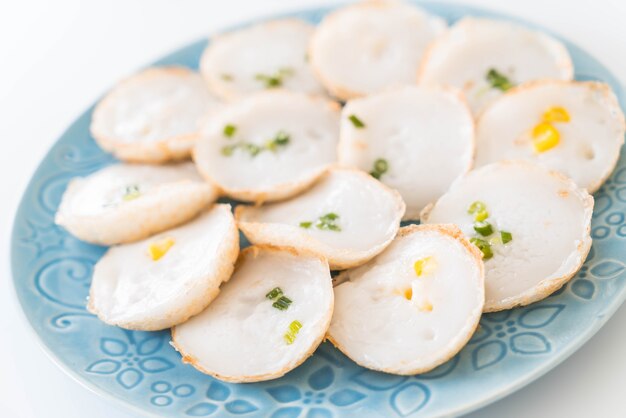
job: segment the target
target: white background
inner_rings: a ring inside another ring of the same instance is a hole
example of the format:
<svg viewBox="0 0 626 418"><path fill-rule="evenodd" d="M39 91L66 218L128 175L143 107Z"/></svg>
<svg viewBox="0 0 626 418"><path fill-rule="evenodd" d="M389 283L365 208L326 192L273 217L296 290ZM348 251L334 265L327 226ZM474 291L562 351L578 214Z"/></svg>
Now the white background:
<svg viewBox="0 0 626 418"><path fill-rule="evenodd" d="M0 188L2 195L0 209L0 418L137 418L122 407L91 393L67 376L47 358L19 308L11 282L9 259L10 230L17 203L29 178L47 150L73 119L118 79L177 47L239 21L283 11L334 3L334 1L280 0L116 0L96 1L74 0L3 0L0 4ZM601 417L626 417L626 331L626 305L607 324L588 344L546 376L511 396L471 415L482 418ZM466 0L471 3L515 14L550 28L590 51L622 79L626 81L626 2L619 0L597 0L593 2L566 0L527 0L508 3L503 0Z"/></svg>

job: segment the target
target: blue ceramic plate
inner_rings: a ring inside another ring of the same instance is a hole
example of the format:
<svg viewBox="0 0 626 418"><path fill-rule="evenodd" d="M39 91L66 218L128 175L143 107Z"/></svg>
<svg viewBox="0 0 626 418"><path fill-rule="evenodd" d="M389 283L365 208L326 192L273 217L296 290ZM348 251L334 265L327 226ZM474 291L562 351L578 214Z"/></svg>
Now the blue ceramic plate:
<svg viewBox="0 0 626 418"><path fill-rule="evenodd" d="M91 113L90 109L77 119L56 143L37 170L25 193L15 221L12 240L12 266L15 287L26 316L50 353L64 369L91 389L151 415L170 417L227 416L286 418L373 417L432 417L456 415L476 409L508 394L537 378L562 361L598 330L622 302L626 294L626 265L621 261L626 247L626 163L622 157L613 176L596 195L596 206L592 225L593 247L585 265L575 278L555 295L526 308L483 316L478 332L459 355L430 373L416 377L386 375L362 369L325 342L304 365L279 380L262 383L241 385L221 383L180 362L179 355L169 345L169 332L132 332L105 325L84 309L93 266L106 249L78 241L53 223L54 214L69 178L88 174L115 161L97 147L88 131ZM588 54L570 43L565 42L574 60L577 78L600 80L610 83L624 105L625 96L620 84L608 70ZM451 23L465 15L488 16L509 19L490 12L458 5L421 3L430 12L443 16ZM202 40L179 50L160 60L157 64L178 64L195 68L207 40ZM294 14L312 22L318 22L328 9L317 9Z"/></svg>

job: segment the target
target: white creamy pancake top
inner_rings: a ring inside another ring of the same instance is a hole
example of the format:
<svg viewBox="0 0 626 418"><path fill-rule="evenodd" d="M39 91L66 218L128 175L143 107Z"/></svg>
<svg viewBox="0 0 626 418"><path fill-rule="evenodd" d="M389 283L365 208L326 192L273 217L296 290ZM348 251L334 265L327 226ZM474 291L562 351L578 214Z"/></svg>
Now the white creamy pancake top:
<svg viewBox="0 0 626 418"><path fill-rule="evenodd" d="M194 151L194 159L201 174L230 197L241 200L259 202L284 199L306 188L336 161L339 125L339 105L326 99L282 90L257 93L227 106L223 110L207 121L202 130L202 135Z"/></svg>
<svg viewBox="0 0 626 418"><path fill-rule="evenodd" d="M325 260L313 255L293 250L267 247L252 247L243 251L232 279L224 286L220 295L204 312L172 330L173 344L183 357L183 361L190 363L199 370L223 380L235 382L252 382L278 378L302 363L320 344L329 326L333 308L333 294L329 267Z"/></svg>
<svg viewBox="0 0 626 418"><path fill-rule="evenodd" d="M202 180L192 163L180 163L182 164L154 166L150 165L118 164L109 166L86 177L71 180L64 194L55 219L56 223L64 227L72 234L85 241L103 245L112 245L137 240L172 227L188 220L197 214L210 203L217 199L217 190Z"/></svg>
<svg viewBox="0 0 626 418"><path fill-rule="evenodd" d="M435 41L426 53L419 75L419 81L423 84L440 84L453 86L463 90L473 112L478 113L490 102L512 87L532 80L545 79L572 80L573 76L573 65L567 49L561 42L544 33L508 21L471 17L465 17L453 25L450 30Z"/></svg>
<svg viewBox="0 0 626 418"><path fill-rule="evenodd" d="M400 192L407 206L405 219L418 219L421 211L426 205L433 202L446 192L453 181L472 167L475 146L473 117L461 94L451 88L404 86L366 97L348 101L342 112L339 152L340 165L356 167L369 173L384 183Z"/></svg>
<svg viewBox="0 0 626 418"><path fill-rule="evenodd" d="M310 57L312 65L321 81L332 94L343 100L378 92L390 86L415 83L419 66L428 45L445 30L446 25L442 18L430 15L409 3L397 1L367 1L344 7L327 15L317 27L310 45Z"/></svg>
<svg viewBox="0 0 626 418"><path fill-rule="evenodd" d="M259 207L239 206L236 211L236 218L239 226L251 243L287 246L308 250L326 257L333 269L341 269L361 264L383 250L395 236L406 207L398 193L366 174L357 170L343 169L333 169L311 188L305 192L289 200Z"/></svg>
<svg viewBox="0 0 626 418"><path fill-rule="evenodd" d="M501 160L512 159L528 160L561 172L571 178L580 186L592 192L598 189L614 169L624 142L625 125L624 116L615 95L607 84L596 82L570 82L546 81L532 83L513 89L487 107L477 121L477 146L476 165L480 166Z"/></svg>
<svg viewBox="0 0 626 418"><path fill-rule="evenodd" d="M471 172L453 184L450 190L438 200L434 206L425 210L421 220L426 224L449 223L456 224L484 254L486 295L485 311L496 311L526 305L545 298L565 284L578 270L584 261L591 246L590 227L594 198L569 179L558 173L549 171L542 167L521 161L506 161L488 165Z"/></svg>
<svg viewBox="0 0 626 418"><path fill-rule="evenodd" d="M361 366L394 374L413 374L427 372L451 358L467 343L477 326L483 309L484 297L484 272L480 252L469 243L458 228L451 225L413 225L401 229L397 237L386 250L365 265L342 273L338 278L341 283L335 287L335 310L329 331L329 338L338 348Z"/></svg>
<svg viewBox="0 0 626 418"><path fill-rule="evenodd" d="M130 329L147 330L160 330L179 324L203 310L218 294L220 284L230 278L239 250L239 236L229 205L217 205L191 222L139 242L112 247L95 265L91 287L88 308L106 323Z"/></svg>
<svg viewBox="0 0 626 418"><path fill-rule="evenodd" d="M123 81L113 88L98 104L94 110L90 129L95 139L102 148L119 158L126 161L156 163L187 158L197 138L200 120L220 107L219 102L209 91L202 77L189 69L181 67L154 67L143 71Z"/></svg>
<svg viewBox="0 0 626 418"><path fill-rule="evenodd" d="M261 23L214 37L204 52L200 62L201 71L213 93L226 100L236 100L254 92L266 89L283 88L291 91L322 95L326 93L320 82L316 79L309 64L308 47L314 28L311 24L297 19L283 19Z"/></svg>

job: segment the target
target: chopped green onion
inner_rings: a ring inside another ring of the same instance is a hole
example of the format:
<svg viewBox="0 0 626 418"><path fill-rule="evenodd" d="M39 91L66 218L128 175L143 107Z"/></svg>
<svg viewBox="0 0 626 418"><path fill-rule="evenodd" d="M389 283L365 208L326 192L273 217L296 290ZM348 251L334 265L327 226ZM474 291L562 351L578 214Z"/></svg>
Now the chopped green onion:
<svg viewBox="0 0 626 418"><path fill-rule="evenodd" d="M222 147L221 152L222 155L225 156L231 156L235 150L238 146L239 145L230 145Z"/></svg>
<svg viewBox="0 0 626 418"><path fill-rule="evenodd" d="M488 239L490 240L488 241L491 246L498 245L502 245L503 243L500 235L494 235Z"/></svg>
<svg viewBox="0 0 626 418"><path fill-rule="evenodd" d="M274 138L266 143L266 149L271 150L269 151L275 152L279 147L283 147L287 145L290 141L290 135L284 131L279 131Z"/></svg>
<svg viewBox="0 0 626 418"><path fill-rule="evenodd" d="M489 217L489 215L488 211L484 210L480 210L482 211L477 212L474 217L475 221L479 221L477 222L483 221Z"/></svg>
<svg viewBox="0 0 626 418"><path fill-rule="evenodd" d="M477 212L485 211L486 209L486 204L480 201L475 201L469 206L468 211L469 214L473 214Z"/></svg>
<svg viewBox="0 0 626 418"><path fill-rule="evenodd" d="M387 161L384 159L379 158L374 162L374 166L372 171L370 173L374 178L379 179L380 179L382 175L386 173L388 170L389 165Z"/></svg>
<svg viewBox="0 0 626 418"><path fill-rule="evenodd" d="M222 73L221 75L221 79L225 81L231 81L233 80L233 76L230 74L226 73Z"/></svg>
<svg viewBox="0 0 626 418"><path fill-rule="evenodd" d="M299 320L295 320L290 323L288 331L284 335L284 339L286 343L286 344L290 345L291 344L295 341L297 335L302 327L302 325Z"/></svg>
<svg viewBox="0 0 626 418"><path fill-rule="evenodd" d="M283 295L283 292L281 288L280 287L276 287L270 291L266 294L266 298L273 300L282 295Z"/></svg>
<svg viewBox="0 0 626 418"><path fill-rule="evenodd" d="M287 76L293 75L294 71L292 68L284 67L279 69L276 73L270 75L266 74L256 74L255 77L256 80L264 82L266 88L273 88L282 86L283 82L283 79Z"/></svg>
<svg viewBox="0 0 626 418"><path fill-rule="evenodd" d="M279 131L276 136L275 138L275 142L279 145L285 145L289 142L290 138L290 137L287 133L283 131Z"/></svg>
<svg viewBox="0 0 626 418"><path fill-rule="evenodd" d="M321 218L320 216L320 220L329 221L333 221L339 218L339 215L338 215L334 213L329 213L325 215L324 214Z"/></svg>
<svg viewBox="0 0 626 418"><path fill-rule="evenodd" d="M492 225L488 222L482 221L478 222L475 222L473 227L476 232L483 236L488 236L492 234L493 234L493 229Z"/></svg>
<svg viewBox="0 0 626 418"><path fill-rule="evenodd" d="M339 215L332 213L327 213L319 218L315 226L321 230L328 230L338 232L342 230L336 223L336 221L339 217Z"/></svg>
<svg viewBox="0 0 626 418"><path fill-rule="evenodd" d="M302 327L302 325L297 319L290 324L289 329L290 331L295 332L297 333Z"/></svg>
<svg viewBox="0 0 626 418"><path fill-rule="evenodd" d="M486 81L490 84L492 88L498 89L502 91L506 91L514 86L512 82L504 75L492 67L486 74Z"/></svg>
<svg viewBox="0 0 626 418"><path fill-rule="evenodd" d="M273 88L278 87L282 85L282 80L278 77L274 76L270 76L262 74L257 74L255 77L256 80L264 82L266 88Z"/></svg>
<svg viewBox="0 0 626 418"><path fill-rule="evenodd" d="M321 230L326 230L338 232L341 231L341 227L335 222L339 219L339 215L331 212L319 217L315 223L315 227ZM309 221L304 221L299 224L301 228L307 229L311 227L313 223Z"/></svg>
<svg viewBox="0 0 626 418"><path fill-rule="evenodd" d="M360 129L365 127L365 124L355 115L353 114L348 117L354 126L356 128Z"/></svg>
<svg viewBox="0 0 626 418"><path fill-rule="evenodd" d="M124 194L122 198L124 201L130 201L140 197L141 193L140 194L139 186L135 185L130 185L125 188L125 190Z"/></svg>
<svg viewBox="0 0 626 418"><path fill-rule="evenodd" d="M223 132L224 136L229 137L227 138L232 138L235 134L237 130L237 128L236 126L231 124L228 124L224 127Z"/></svg>
<svg viewBox="0 0 626 418"><path fill-rule="evenodd" d="M287 310L292 302L290 299L283 295L278 298L272 305L275 308L281 310Z"/></svg>
<svg viewBox="0 0 626 418"><path fill-rule="evenodd" d="M278 75L282 76L281 77L293 75L295 72L295 70L293 68L289 67L283 67L278 70Z"/></svg>
<svg viewBox="0 0 626 418"><path fill-rule="evenodd" d="M243 148L250 153L253 157L259 154L262 150L262 148L257 145L253 143L245 143L244 145L243 143Z"/></svg>
<svg viewBox="0 0 626 418"><path fill-rule="evenodd" d="M493 257L493 253L491 247L491 246L488 242L483 239L474 237L470 239L470 242L476 246L482 253L483 255L483 259L487 260Z"/></svg>
<svg viewBox="0 0 626 418"><path fill-rule="evenodd" d="M513 239L511 233L506 231L501 231L500 233L503 244L505 244L509 242Z"/></svg>
<svg viewBox="0 0 626 418"><path fill-rule="evenodd" d="M388 163L386 160L382 159L377 159L374 164L374 169L379 172L381 173L385 173L388 169Z"/></svg>
<svg viewBox="0 0 626 418"><path fill-rule="evenodd" d="M279 147L285 147L290 142L290 138L289 134L283 131L279 131L273 139L267 142L263 147L253 143L239 142L239 143L223 147L221 151L222 155L227 156L231 156L236 149L239 148L249 153L253 158L263 151L270 150L268 151L276 152ZM224 135L231 138L236 132L236 126L232 125L226 125L224 129Z"/></svg>

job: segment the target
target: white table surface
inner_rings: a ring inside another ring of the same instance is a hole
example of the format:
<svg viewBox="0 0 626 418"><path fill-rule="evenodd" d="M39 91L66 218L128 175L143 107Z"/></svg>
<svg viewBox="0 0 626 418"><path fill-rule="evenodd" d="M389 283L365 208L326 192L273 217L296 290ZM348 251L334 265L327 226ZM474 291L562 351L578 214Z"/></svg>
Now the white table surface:
<svg viewBox="0 0 626 418"><path fill-rule="evenodd" d="M203 0L117 0L97 1L75 0L21 0L1 2L0 7L0 188L2 195L0 215L0 418L138 418L134 414L93 394L66 375L45 355L19 307L11 281L9 258L10 229L18 201L34 169L55 140L77 115L117 80L174 48L242 20L274 13L336 2L305 0ZM549 374L507 398L470 415L475 418L558 417L626 417L626 359L626 309L624 305L592 340ZM471 3L511 13L535 21L576 42L609 66L622 80L626 80L626 3L622 0L598 0L591 2L528 0L506 3L502 0L466 0Z"/></svg>

